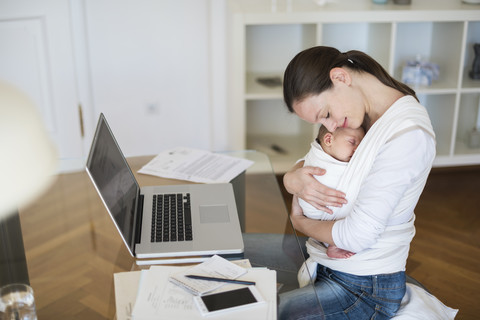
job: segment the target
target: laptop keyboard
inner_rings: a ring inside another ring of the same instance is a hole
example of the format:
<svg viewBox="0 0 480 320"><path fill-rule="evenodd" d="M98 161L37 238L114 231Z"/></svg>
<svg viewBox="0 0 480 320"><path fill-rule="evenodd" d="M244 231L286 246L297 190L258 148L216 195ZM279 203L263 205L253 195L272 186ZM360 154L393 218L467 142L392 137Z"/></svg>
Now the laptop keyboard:
<svg viewBox="0 0 480 320"><path fill-rule="evenodd" d="M176 194L162 194L154 195L152 209L152 223L151 242L157 242L190 241L193 239L191 214L190 193L178 193Z"/></svg>

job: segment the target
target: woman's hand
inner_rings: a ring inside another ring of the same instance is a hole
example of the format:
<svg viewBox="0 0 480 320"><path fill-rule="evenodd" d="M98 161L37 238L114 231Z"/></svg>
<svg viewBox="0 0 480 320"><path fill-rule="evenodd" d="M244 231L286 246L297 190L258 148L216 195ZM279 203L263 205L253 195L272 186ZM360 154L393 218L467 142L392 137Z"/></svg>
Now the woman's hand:
<svg viewBox="0 0 480 320"><path fill-rule="evenodd" d="M308 217L304 216L303 211L298 201L298 197L294 195L292 201L291 207L290 218L294 228L295 229L300 231L301 227L301 220L302 220Z"/></svg>
<svg viewBox="0 0 480 320"><path fill-rule="evenodd" d="M291 213L290 214L292 218L303 217L305 217L303 213L303 211L298 201L298 197L294 195L292 201L291 209Z"/></svg>
<svg viewBox="0 0 480 320"><path fill-rule="evenodd" d="M299 162L288 172L284 176L283 180L286 190L293 195L306 201L319 210L332 214L334 212L327 206L339 207L347 203L344 193L328 187L315 180L314 175L321 175L325 174L326 170L316 167L303 167L303 162Z"/></svg>

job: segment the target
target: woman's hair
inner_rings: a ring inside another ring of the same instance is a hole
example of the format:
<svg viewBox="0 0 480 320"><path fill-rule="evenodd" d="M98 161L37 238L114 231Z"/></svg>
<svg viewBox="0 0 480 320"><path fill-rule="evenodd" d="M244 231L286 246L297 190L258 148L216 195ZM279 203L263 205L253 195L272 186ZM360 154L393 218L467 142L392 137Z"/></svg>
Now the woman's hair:
<svg viewBox="0 0 480 320"><path fill-rule="evenodd" d="M285 71L283 87L284 100L289 110L294 113L293 106L293 102L299 102L311 95L317 95L333 86L330 76L330 72L333 68L340 67L346 67L358 72L366 72L371 74L384 84L397 90L406 95L412 95L418 100L416 96L415 91L406 85L394 79L378 62L368 55L360 51L353 50L343 53L333 47L317 46L305 50L297 54L288 65Z"/></svg>

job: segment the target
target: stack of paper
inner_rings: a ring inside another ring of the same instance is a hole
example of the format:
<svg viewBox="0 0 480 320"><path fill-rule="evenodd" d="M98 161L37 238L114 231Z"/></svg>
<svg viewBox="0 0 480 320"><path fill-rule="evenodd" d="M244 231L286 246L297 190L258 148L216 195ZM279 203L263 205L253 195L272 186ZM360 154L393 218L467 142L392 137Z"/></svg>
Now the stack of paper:
<svg viewBox="0 0 480 320"><path fill-rule="evenodd" d="M187 290L195 295L201 295L210 292L223 286L226 283L211 281L197 280L185 277L188 274L229 279L235 279L247 273L247 270L219 256L216 255L206 261L193 267L182 270L181 271L170 276L169 280L175 284Z"/></svg>
<svg viewBox="0 0 480 320"><path fill-rule="evenodd" d="M205 266L198 265L193 267L189 266L153 266L148 270L119 273L114 274L117 317L117 320L183 319L203 319L193 300L192 292L174 283L171 279L193 271L198 271L211 273L211 269L205 269ZM243 260L233 267L231 262L225 260L228 264L223 261L219 265L215 262L216 273L219 268L221 273L215 276L223 276L226 267L233 269L226 272L238 273L237 265L242 265L241 271L242 275L236 278L240 280L247 280L256 282L256 286L266 303L260 304L239 310L208 316L208 319L230 319L234 320L253 319L263 319L272 320L276 319L276 272L265 268L250 268L248 261ZM202 286L201 291L215 292L231 290L244 286L237 284L219 284L218 282L204 281L209 286L216 287L211 290ZM214 256L217 262L222 258Z"/></svg>

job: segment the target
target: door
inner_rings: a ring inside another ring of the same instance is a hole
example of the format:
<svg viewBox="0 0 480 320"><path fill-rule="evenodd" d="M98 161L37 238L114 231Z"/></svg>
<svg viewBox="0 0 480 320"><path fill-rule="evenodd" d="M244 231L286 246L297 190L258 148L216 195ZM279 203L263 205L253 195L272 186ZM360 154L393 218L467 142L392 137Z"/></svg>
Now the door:
<svg viewBox="0 0 480 320"><path fill-rule="evenodd" d="M0 0L0 78L12 83L27 93L34 102L39 110L48 131L58 150L61 165L60 170L66 170L73 166L77 168L83 157L82 134L80 122L81 116L78 100L72 37L70 3L64 0Z"/></svg>

